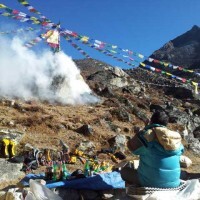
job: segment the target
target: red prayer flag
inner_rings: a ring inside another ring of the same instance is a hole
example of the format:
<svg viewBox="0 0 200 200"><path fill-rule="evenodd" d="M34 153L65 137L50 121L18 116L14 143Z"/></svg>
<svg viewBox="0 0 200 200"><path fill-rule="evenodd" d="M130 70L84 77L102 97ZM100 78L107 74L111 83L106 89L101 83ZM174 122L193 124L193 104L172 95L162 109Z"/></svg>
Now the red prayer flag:
<svg viewBox="0 0 200 200"><path fill-rule="evenodd" d="M155 63L160 63L160 61L155 59L152 61Z"/></svg>
<svg viewBox="0 0 200 200"><path fill-rule="evenodd" d="M155 69L156 72L161 72L161 70L156 68Z"/></svg>

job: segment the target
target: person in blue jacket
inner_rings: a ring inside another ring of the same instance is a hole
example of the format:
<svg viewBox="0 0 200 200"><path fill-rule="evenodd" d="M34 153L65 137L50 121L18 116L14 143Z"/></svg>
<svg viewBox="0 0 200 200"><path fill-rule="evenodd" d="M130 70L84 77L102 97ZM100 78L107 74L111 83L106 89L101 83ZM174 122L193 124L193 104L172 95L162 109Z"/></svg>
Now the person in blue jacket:
<svg viewBox="0 0 200 200"><path fill-rule="evenodd" d="M180 166L180 157L183 152L184 148L181 142L181 137L179 133L170 130L166 127L169 121L168 117L164 111L158 111L153 114L151 118L150 125L146 126L143 130L138 132L133 138L128 141L127 146L131 150L133 154L140 156L139 166L137 171L133 169L126 167L121 170L121 175L124 180L130 184L134 184L145 187L168 188L172 188L180 186L180 175L181 171Z"/></svg>

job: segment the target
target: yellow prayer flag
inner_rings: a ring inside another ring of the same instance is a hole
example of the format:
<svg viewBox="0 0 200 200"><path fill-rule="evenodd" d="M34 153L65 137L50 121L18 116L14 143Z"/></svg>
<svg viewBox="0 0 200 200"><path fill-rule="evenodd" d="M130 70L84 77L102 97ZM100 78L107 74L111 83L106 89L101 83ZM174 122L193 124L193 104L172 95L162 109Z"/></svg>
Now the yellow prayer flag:
<svg viewBox="0 0 200 200"><path fill-rule="evenodd" d="M33 24L40 24L40 21L35 21L34 19Z"/></svg>
<svg viewBox="0 0 200 200"><path fill-rule="evenodd" d="M25 5L29 3L25 1L24 1L20 3L23 5Z"/></svg>
<svg viewBox="0 0 200 200"><path fill-rule="evenodd" d="M193 73L195 71L191 70L187 70L187 72Z"/></svg>
<svg viewBox="0 0 200 200"><path fill-rule="evenodd" d="M31 20L37 21L38 19L35 17L30 17Z"/></svg>
<svg viewBox="0 0 200 200"><path fill-rule="evenodd" d="M6 8L6 6L4 4L0 4L0 8Z"/></svg>
<svg viewBox="0 0 200 200"><path fill-rule="evenodd" d="M166 67L170 64L164 62L164 66Z"/></svg>
<svg viewBox="0 0 200 200"><path fill-rule="evenodd" d="M11 14L6 12L4 13L0 14L3 16L10 16Z"/></svg>
<svg viewBox="0 0 200 200"><path fill-rule="evenodd" d="M198 91L198 83L192 81L192 83L194 86L194 90L195 94L199 94Z"/></svg>
<svg viewBox="0 0 200 200"><path fill-rule="evenodd" d="M90 37L83 36L81 39L81 41L86 42L88 42L89 38Z"/></svg>
<svg viewBox="0 0 200 200"><path fill-rule="evenodd" d="M146 66L144 63L140 62L140 65L144 67Z"/></svg>
<svg viewBox="0 0 200 200"><path fill-rule="evenodd" d="M192 81L192 83L194 86L199 84L197 83Z"/></svg>
<svg viewBox="0 0 200 200"><path fill-rule="evenodd" d="M172 74L167 72L166 71L166 75L171 76L172 76Z"/></svg>

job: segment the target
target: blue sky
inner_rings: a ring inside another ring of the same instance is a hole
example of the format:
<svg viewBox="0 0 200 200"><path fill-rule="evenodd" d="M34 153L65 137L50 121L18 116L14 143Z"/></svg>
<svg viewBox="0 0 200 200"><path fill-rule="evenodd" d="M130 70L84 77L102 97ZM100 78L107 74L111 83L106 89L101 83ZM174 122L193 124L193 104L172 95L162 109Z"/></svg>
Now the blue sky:
<svg viewBox="0 0 200 200"><path fill-rule="evenodd" d="M194 24L200 26L200 0L47 0L38 0L40 1L29 0L29 3L54 22L61 21L61 26L64 28L75 31L81 35L85 35L91 38L100 40L110 44L114 44L125 49L129 49L147 56L165 44L165 43L191 29ZM87 52L94 58L104 61L117 66L125 67L127 66L101 54L93 49L80 45ZM76 50L71 47L66 41L62 40L62 48L66 53L74 58L83 58L83 56ZM0 2L14 9L14 8L28 14L33 15L15 0L1 0ZM0 23L10 22L18 24L17 26L23 25L29 26L29 24L23 23L16 23L16 21L0 16ZM3 32L4 27L0 26Z"/></svg>

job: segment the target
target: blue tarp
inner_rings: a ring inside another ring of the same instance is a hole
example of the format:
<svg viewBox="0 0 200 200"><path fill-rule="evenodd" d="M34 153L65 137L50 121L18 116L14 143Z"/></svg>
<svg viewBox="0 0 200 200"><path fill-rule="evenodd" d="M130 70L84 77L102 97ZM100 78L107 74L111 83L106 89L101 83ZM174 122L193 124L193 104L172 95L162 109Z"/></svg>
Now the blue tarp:
<svg viewBox="0 0 200 200"><path fill-rule="evenodd" d="M46 187L49 188L65 187L66 188L77 189L100 190L114 189L125 188L125 182L123 181L119 172L112 172L108 173L104 173L97 175L91 177L78 179L61 181L55 182L51 181L47 181ZM21 182L24 186L28 186L29 184L29 180L32 179L44 179L44 174L28 174Z"/></svg>

